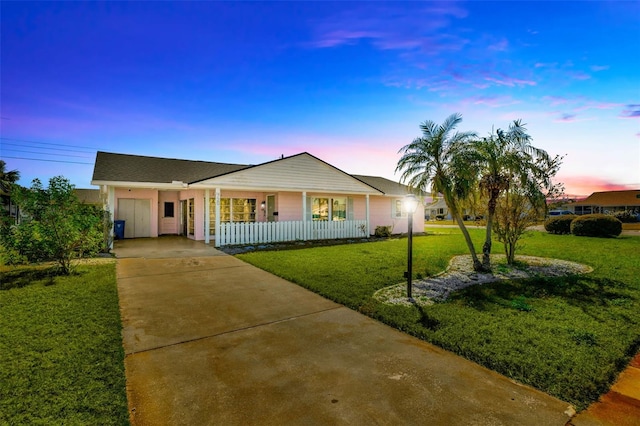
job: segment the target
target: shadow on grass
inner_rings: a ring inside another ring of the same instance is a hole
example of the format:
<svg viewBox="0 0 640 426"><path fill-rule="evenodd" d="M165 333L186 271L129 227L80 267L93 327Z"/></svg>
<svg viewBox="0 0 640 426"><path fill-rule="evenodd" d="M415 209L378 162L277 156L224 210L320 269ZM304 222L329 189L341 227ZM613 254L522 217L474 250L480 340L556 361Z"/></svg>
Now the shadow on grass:
<svg viewBox="0 0 640 426"><path fill-rule="evenodd" d="M44 281L44 285L51 285L55 284L55 277L59 275L59 271L57 267L52 267L24 268L19 268L12 270L0 272L0 291L5 290L9 290L15 288L20 288L39 282Z"/></svg>
<svg viewBox="0 0 640 426"><path fill-rule="evenodd" d="M623 282L608 278L574 275L576 276L536 278L518 280L504 281L468 287L451 295L450 300L463 303L478 310L485 311L495 309L496 305L501 306L509 305L515 307L514 302L523 298L536 299L542 299L550 297L557 297L563 299L569 304L581 308L585 313L595 314L594 310L606 306L631 304L636 299L633 294L633 290Z"/></svg>

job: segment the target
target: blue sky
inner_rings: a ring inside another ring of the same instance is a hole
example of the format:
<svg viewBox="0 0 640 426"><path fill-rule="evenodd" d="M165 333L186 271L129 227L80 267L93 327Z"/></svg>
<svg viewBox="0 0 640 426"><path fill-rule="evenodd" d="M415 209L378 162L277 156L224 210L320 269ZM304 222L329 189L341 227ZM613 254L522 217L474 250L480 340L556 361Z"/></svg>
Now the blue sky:
<svg viewBox="0 0 640 426"><path fill-rule="evenodd" d="M494 128L506 128L512 119L523 119L535 145L554 155L566 155L558 180L564 182L569 194L588 194L599 190L640 188L640 2L636 1L443 2L189 2L42 2L1 2L1 156L11 169L19 169L25 186L36 176L44 181L61 173L79 187L89 187L96 150L156 156L248 164L255 164L306 151L350 173L377 175L393 179L400 148L420 135L419 124L426 120L441 122L454 111L463 114L461 129L487 134Z"/></svg>

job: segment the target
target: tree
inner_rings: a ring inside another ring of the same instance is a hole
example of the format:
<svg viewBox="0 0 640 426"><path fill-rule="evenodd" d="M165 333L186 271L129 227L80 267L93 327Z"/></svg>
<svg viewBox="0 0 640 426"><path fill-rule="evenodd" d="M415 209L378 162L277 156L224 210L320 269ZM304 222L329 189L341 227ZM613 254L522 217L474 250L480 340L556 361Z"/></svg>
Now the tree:
<svg viewBox="0 0 640 426"><path fill-rule="evenodd" d="M422 136L415 139L409 144L403 147L398 151L402 154L395 171L402 171L401 180L414 190L426 192L428 187L434 195L440 193L444 199L451 214L463 233L467 245L472 257L475 270L482 270L482 265L479 260L469 233L464 224L461 214L460 202L466 198L472 190L475 180L475 171L469 157L470 150L466 149L469 141L476 136L473 132L453 132L462 119L461 114L451 114L441 125L429 120L421 124Z"/></svg>
<svg viewBox="0 0 640 426"><path fill-rule="evenodd" d="M11 194L14 186L19 179L20 175L17 170L7 171L6 168L6 163L4 160L0 160L0 228L1 226L3 231L13 221L11 217Z"/></svg>
<svg viewBox="0 0 640 426"><path fill-rule="evenodd" d="M19 180L20 176L19 172L17 170L7 171L6 168L6 163L4 160L0 160L0 194L4 196L10 194L12 186Z"/></svg>
<svg viewBox="0 0 640 426"><path fill-rule="evenodd" d="M62 274L70 274L72 270L72 261L88 254L94 254L100 249L103 240L102 225L102 216L94 212L91 207L80 203L74 192L74 188L66 178L59 176L50 179L48 188L44 188L39 179L33 179L31 188L17 188L14 197L28 218L18 225L11 228L11 232L3 236L3 242L32 261L51 259L57 261Z"/></svg>
<svg viewBox="0 0 640 426"><path fill-rule="evenodd" d="M533 199L540 186L551 187L550 177L544 173L552 161L547 152L530 145L531 138L520 120L515 120L506 131L500 129L486 137L479 139L473 143L474 159L480 170L479 179L479 185L482 192L488 197L485 239L483 246L483 254L482 265L485 270L490 270L491 266L490 256L491 252L493 224L499 197L507 190L515 185L527 191L525 198Z"/></svg>

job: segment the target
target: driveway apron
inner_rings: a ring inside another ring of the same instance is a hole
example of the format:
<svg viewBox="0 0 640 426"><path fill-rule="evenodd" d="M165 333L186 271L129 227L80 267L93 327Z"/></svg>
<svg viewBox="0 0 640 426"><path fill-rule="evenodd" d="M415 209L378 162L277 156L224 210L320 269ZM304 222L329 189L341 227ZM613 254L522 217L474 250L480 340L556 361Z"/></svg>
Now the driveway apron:
<svg viewBox="0 0 640 426"><path fill-rule="evenodd" d="M522 385L453 354L402 333L230 256L212 252L203 257L147 258L118 258L117 269L130 417L133 425L248 425L316 424L525 425L565 425L573 413L569 404Z"/></svg>

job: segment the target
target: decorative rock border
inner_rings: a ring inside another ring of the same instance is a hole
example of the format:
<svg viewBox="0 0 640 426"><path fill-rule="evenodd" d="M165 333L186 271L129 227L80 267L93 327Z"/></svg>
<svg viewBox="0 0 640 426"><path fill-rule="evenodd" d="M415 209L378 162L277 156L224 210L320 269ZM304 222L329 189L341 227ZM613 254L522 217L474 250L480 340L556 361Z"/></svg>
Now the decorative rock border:
<svg viewBox="0 0 640 426"><path fill-rule="evenodd" d="M472 285L481 284L504 280L534 277L547 277L562 276L591 273L593 270L590 266L563 260L530 256L516 256L516 265L508 265L504 262L506 258L505 255L492 255L491 259L493 267L493 271L489 273L481 273L473 271L473 263L470 255L454 256L445 271L433 277L413 281L413 301L409 301L406 296L406 283L398 284L378 290L374 295L374 298L384 303L406 305L418 304L423 305L429 305L437 301L446 300L452 292L459 290Z"/></svg>

